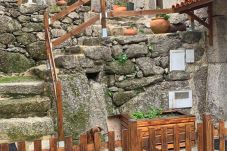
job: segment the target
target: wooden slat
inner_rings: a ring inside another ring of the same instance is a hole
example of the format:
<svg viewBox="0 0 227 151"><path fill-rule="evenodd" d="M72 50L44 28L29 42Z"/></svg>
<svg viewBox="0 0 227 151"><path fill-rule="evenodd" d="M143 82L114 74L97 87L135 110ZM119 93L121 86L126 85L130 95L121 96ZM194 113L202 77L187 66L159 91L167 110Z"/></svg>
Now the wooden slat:
<svg viewBox="0 0 227 151"><path fill-rule="evenodd" d="M162 134L161 133L162 145L162 151L168 151L167 137L167 129L168 128L165 127L161 128Z"/></svg>
<svg viewBox="0 0 227 151"><path fill-rule="evenodd" d="M65 150L68 151L73 151L73 140L71 136L67 136L69 137L65 137L65 142L64 140L65 144Z"/></svg>
<svg viewBox="0 0 227 151"><path fill-rule="evenodd" d="M224 135L225 126L224 128L225 124L223 120L219 122L219 141L220 139L219 147L219 151L225 151L225 133Z"/></svg>
<svg viewBox="0 0 227 151"><path fill-rule="evenodd" d="M91 0L78 0L77 2L71 5L64 10L56 14L52 17L51 18L51 23L56 22L54 21L58 20L63 17L67 15L78 8L82 5L90 1Z"/></svg>
<svg viewBox="0 0 227 151"><path fill-rule="evenodd" d="M40 140L35 140L34 143L34 151L42 151L42 141Z"/></svg>
<svg viewBox="0 0 227 151"><path fill-rule="evenodd" d="M111 17L123 17L138 16L150 15L161 14L166 14L175 12L171 9L157 9L155 10L143 10L127 11L112 11L108 13L108 16Z"/></svg>
<svg viewBox="0 0 227 151"><path fill-rule="evenodd" d="M138 146L137 133L137 122L135 121L131 121L129 124L129 151L138 151L137 148L138 150Z"/></svg>
<svg viewBox="0 0 227 151"><path fill-rule="evenodd" d="M53 46L55 46L60 45L60 44L68 39L73 36L77 34L78 34L84 30L89 26L93 24L98 20L99 20L100 16L98 15L97 15L93 17L89 20L83 23L76 28L67 33L62 36L58 38L52 42Z"/></svg>
<svg viewBox="0 0 227 151"><path fill-rule="evenodd" d="M108 147L109 151L115 151L115 135L113 131L112 132L108 132Z"/></svg>
<svg viewBox="0 0 227 151"><path fill-rule="evenodd" d="M21 141L23 142L19 142L17 143L18 149L18 151L26 151L26 146L25 141Z"/></svg>
<svg viewBox="0 0 227 151"><path fill-rule="evenodd" d="M128 144L128 140L129 142L128 137L128 130L124 129L122 131L122 145L123 151L129 151Z"/></svg>
<svg viewBox="0 0 227 151"><path fill-rule="evenodd" d="M0 151L2 151L2 145L0 143Z"/></svg>
<svg viewBox="0 0 227 151"><path fill-rule="evenodd" d="M8 143L5 143L1 145L1 147L2 151L9 151L9 147Z"/></svg>
<svg viewBox="0 0 227 151"><path fill-rule="evenodd" d="M49 140L50 147L50 151L56 151L57 149L57 138L55 137L51 138Z"/></svg>
<svg viewBox="0 0 227 151"><path fill-rule="evenodd" d="M149 147L148 151L155 151L156 144L155 137L156 139L155 134L155 129L154 128L150 128L149 131Z"/></svg>
<svg viewBox="0 0 227 151"><path fill-rule="evenodd" d="M143 151L143 142L142 131L139 129L138 128L137 135L138 145L138 149L136 150L140 151Z"/></svg>
<svg viewBox="0 0 227 151"><path fill-rule="evenodd" d="M191 143L191 139L190 132L191 134L191 129L190 125L186 125L186 143L185 141L186 145L186 151L191 151L191 147L192 147Z"/></svg>
<svg viewBox="0 0 227 151"><path fill-rule="evenodd" d="M86 134L82 134L81 136L80 134L80 151L87 151L87 142L88 144L87 139L87 135Z"/></svg>
<svg viewBox="0 0 227 151"><path fill-rule="evenodd" d="M176 125L174 127L174 151L179 151L180 149L180 144L179 131L179 127L180 126Z"/></svg>
<svg viewBox="0 0 227 151"><path fill-rule="evenodd" d="M199 0L201 1L197 1L196 3L193 3L189 5L184 6L179 8L175 8L174 10L177 14L177 12L182 13L187 11L191 11L197 9L207 6L208 4L213 2L213 0Z"/></svg>
<svg viewBox="0 0 227 151"><path fill-rule="evenodd" d="M97 132L97 133L94 134L94 143L95 151L100 151L101 147L101 137L100 136L101 134Z"/></svg>
<svg viewBox="0 0 227 151"><path fill-rule="evenodd" d="M203 145L204 141L203 136L203 124L202 123L198 123L197 125L198 131L198 151L203 151Z"/></svg>
<svg viewBox="0 0 227 151"><path fill-rule="evenodd" d="M204 114L203 121L204 126L203 124L203 128L204 136L203 134L204 138L204 142L203 147L204 145L204 151L213 151L212 144L213 144L213 140L212 135L213 137L212 132L212 128L211 115L208 115Z"/></svg>

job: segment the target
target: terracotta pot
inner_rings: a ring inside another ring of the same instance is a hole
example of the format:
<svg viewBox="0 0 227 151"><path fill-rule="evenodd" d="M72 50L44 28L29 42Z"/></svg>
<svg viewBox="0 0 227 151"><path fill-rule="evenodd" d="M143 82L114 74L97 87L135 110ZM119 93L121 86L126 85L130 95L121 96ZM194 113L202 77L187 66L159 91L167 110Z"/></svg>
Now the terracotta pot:
<svg viewBox="0 0 227 151"><path fill-rule="evenodd" d="M132 28L126 28L128 29L124 29L123 32L124 35L128 35L128 36L132 35L136 35L137 34L137 30Z"/></svg>
<svg viewBox="0 0 227 151"><path fill-rule="evenodd" d="M57 0L57 5L61 5L60 6L62 5L66 5L68 3L64 0Z"/></svg>
<svg viewBox="0 0 227 151"><path fill-rule="evenodd" d="M169 31L170 27L170 23L169 21L164 19L165 18L154 18L156 19L152 19L150 23L151 29L155 34L162 33L167 33Z"/></svg>
<svg viewBox="0 0 227 151"><path fill-rule="evenodd" d="M114 11L126 11L127 9L128 8L124 6L114 5L113 8Z"/></svg>

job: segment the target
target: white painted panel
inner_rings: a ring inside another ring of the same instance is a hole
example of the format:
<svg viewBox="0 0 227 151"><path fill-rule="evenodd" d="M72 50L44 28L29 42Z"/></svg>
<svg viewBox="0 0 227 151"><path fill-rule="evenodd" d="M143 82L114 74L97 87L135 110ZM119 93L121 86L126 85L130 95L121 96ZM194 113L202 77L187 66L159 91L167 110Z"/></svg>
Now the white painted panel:
<svg viewBox="0 0 227 151"><path fill-rule="evenodd" d="M169 108L188 108L192 107L192 90L185 90L183 91L170 91L169 94ZM178 94L179 96L177 97L176 95ZM180 98L181 97L183 98Z"/></svg>
<svg viewBox="0 0 227 151"><path fill-rule="evenodd" d="M186 63L194 63L195 59L194 54L194 49L186 49Z"/></svg>
<svg viewBox="0 0 227 151"><path fill-rule="evenodd" d="M170 50L170 71L185 71L186 64L185 63L185 50L183 49L179 49L181 50Z"/></svg>

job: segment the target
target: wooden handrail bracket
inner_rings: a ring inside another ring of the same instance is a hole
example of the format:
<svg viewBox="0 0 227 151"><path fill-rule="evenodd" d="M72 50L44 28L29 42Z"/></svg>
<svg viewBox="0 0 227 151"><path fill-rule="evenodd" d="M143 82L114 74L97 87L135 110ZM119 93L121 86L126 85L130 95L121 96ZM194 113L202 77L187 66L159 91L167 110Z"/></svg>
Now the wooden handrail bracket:
<svg viewBox="0 0 227 151"><path fill-rule="evenodd" d="M85 4L91 0L78 0L77 2L71 5L64 10L56 14L52 17L51 18L51 23L50 21L51 24L57 20L58 20L63 17L67 15L78 8L82 5Z"/></svg>
<svg viewBox="0 0 227 151"><path fill-rule="evenodd" d="M101 18L99 17L101 16L97 15L91 18L91 19L86 22L83 23L74 29L69 32L58 38L52 42L53 46L53 47L59 45L71 37L75 35L80 33L81 31L85 30L85 29L93 24Z"/></svg>

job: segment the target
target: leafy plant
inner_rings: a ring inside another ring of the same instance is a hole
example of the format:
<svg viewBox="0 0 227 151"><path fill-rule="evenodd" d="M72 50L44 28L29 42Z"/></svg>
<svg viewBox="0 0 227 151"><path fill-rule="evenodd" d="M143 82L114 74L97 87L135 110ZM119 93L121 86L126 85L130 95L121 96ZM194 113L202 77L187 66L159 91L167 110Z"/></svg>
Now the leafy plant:
<svg viewBox="0 0 227 151"><path fill-rule="evenodd" d="M170 17L170 15L164 14L160 14L156 16L161 17L165 19L166 20L168 20Z"/></svg>
<svg viewBox="0 0 227 151"><path fill-rule="evenodd" d="M121 0L115 0L114 3L116 5L122 6L126 6L126 2Z"/></svg>
<svg viewBox="0 0 227 151"><path fill-rule="evenodd" d="M155 47L155 43L151 43L153 42L150 43L147 45L150 52L152 52L153 51Z"/></svg>
<svg viewBox="0 0 227 151"><path fill-rule="evenodd" d="M163 110L161 108L151 107L148 112L144 113L140 111L135 112L130 116L134 119L149 119L156 118L161 116Z"/></svg>
<svg viewBox="0 0 227 151"><path fill-rule="evenodd" d="M116 60L121 64L124 64L128 59L128 58L127 54L122 53L122 54L118 56Z"/></svg>
<svg viewBox="0 0 227 151"><path fill-rule="evenodd" d="M106 92L106 95L110 97L114 96L113 95L112 91L109 90L109 88Z"/></svg>
<svg viewBox="0 0 227 151"><path fill-rule="evenodd" d="M139 29L139 31L141 34L145 34L145 31L143 29Z"/></svg>

